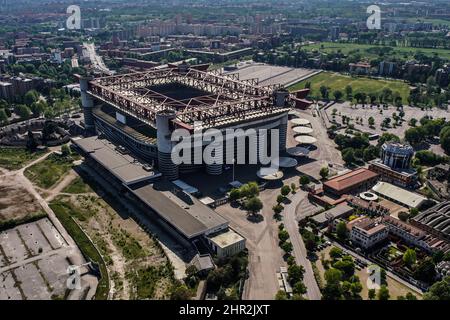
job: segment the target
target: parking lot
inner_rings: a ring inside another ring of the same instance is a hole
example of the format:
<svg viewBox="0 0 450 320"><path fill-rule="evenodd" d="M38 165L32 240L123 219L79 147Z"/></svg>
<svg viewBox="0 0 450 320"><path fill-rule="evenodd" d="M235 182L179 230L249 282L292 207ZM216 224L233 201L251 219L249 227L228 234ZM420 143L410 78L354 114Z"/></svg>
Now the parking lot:
<svg viewBox="0 0 450 320"><path fill-rule="evenodd" d="M397 108L393 106L389 106L388 109L379 108L375 105L373 106L367 105L363 108L361 105L351 106L349 102L342 103L337 103L326 109L326 113L331 122L332 118L333 109L337 110L335 117L335 121L338 123L342 123L342 116L344 115L351 118L354 121L350 122L356 127L354 128L373 134L381 134L384 132L389 132L397 135L400 137L404 137L404 131L409 128L408 122L413 118L418 121L423 117L427 115L435 118L448 118L448 111L446 110L435 108L431 110L424 111L416 107L404 106L403 110L405 114L404 119L405 120L401 126L393 127L394 121L392 118L394 112L399 115ZM381 124L386 117L391 119L390 127L386 131L382 131ZM370 117L374 117L375 123L374 128L369 128L368 121ZM362 118L363 120L362 125L356 122L356 118Z"/></svg>
<svg viewBox="0 0 450 320"><path fill-rule="evenodd" d="M66 282L69 276L67 270L70 265L75 265L74 261L85 261L78 250L71 249L61 235L48 219L44 218L37 221L21 225L4 231L0 233L0 300L47 300L67 297L68 292ZM74 294L79 298L87 295L89 289L83 275L81 281L81 292ZM88 271L86 267L81 267L80 274ZM93 276L85 275L92 278Z"/></svg>

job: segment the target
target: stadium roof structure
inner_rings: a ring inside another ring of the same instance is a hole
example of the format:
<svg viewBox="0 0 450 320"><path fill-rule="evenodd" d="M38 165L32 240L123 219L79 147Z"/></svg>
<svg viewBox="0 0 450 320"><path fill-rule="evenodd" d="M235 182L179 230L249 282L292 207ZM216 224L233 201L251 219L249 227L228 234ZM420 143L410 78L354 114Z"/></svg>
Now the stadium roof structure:
<svg viewBox="0 0 450 320"><path fill-rule="evenodd" d="M191 67L181 65L176 67L103 77L90 80L88 90L90 95L154 127L157 113L164 110L172 110L176 112L175 126L193 130L194 121L201 121L204 128L214 127L219 128L280 114L288 112L298 99L293 95L288 93L284 106L276 106L275 101L275 92L283 88L279 86L259 86L257 79L240 80L233 74L223 75L216 71L204 71Z"/></svg>
<svg viewBox="0 0 450 320"><path fill-rule="evenodd" d="M317 142L317 139L311 136L305 135L299 135L295 137L295 141L300 144L313 144Z"/></svg>
<svg viewBox="0 0 450 320"><path fill-rule="evenodd" d="M295 118L291 120L291 123L295 126L305 126L310 125L310 121L306 119L300 118Z"/></svg>
<svg viewBox="0 0 450 320"><path fill-rule="evenodd" d="M303 126L297 126L292 129L295 134L306 135L312 134L313 133L313 129L309 127Z"/></svg>

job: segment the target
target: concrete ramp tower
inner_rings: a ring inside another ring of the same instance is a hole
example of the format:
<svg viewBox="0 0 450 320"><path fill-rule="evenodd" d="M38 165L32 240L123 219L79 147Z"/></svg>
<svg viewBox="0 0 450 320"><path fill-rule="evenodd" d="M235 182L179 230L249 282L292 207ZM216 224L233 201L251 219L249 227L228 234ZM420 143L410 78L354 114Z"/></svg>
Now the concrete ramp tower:
<svg viewBox="0 0 450 320"><path fill-rule="evenodd" d="M84 115L85 131L86 136L95 135L95 124L93 115L93 111L94 103L92 97L87 93L88 89L88 82L93 79L87 77L81 77L80 80L80 84L81 98Z"/></svg>
<svg viewBox="0 0 450 320"><path fill-rule="evenodd" d="M166 178L170 180L174 180L178 179L178 165L174 164L171 157L172 151L174 144L175 143L171 141L171 137L173 129L172 120L175 119L176 115L175 111L171 110L163 110L156 114L157 139L158 155L158 166L160 171Z"/></svg>

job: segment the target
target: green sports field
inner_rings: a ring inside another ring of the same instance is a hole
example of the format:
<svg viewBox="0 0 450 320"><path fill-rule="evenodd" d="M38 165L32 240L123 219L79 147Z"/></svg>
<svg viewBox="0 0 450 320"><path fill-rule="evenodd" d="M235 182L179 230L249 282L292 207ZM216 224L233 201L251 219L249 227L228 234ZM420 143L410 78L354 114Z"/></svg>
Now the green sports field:
<svg viewBox="0 0 450 320"><path fill-rule="evenodd" d="M320 87L323 86L329 87L331 92L330 97L333 98L332 93L337 90L343 91L345 98L345 89L347 85L351 86L354 94L358 92L364 92L367 94L380 92L385 88L389 88L394 92L398 92L405 103L409 95L410 89L409 85L407 83L400 81L390 80L374 79L362 77L354 77L328 72L323 72L317 75L293 85L288 89L292 91L305 88L306 81L311 83L311 94L314 96L320 97Z"/></svg>
<svg viewBox="0 0 450 320"><path fill-rule="evenodd" d="M436 54L441 58L450 60L450 50L446 49L419 48L411 47L393 47L377 45L369 45L349 43L322 42L303 46L302 49L309 51L315 50L326 53L337 52L339 51L344 54L356 51L361 54L362 57L373 58L379 57L377 51L387 52L387 56L392 57L409 59L413 58L416 53L420 52L428 56L433 56Z"/></svg>

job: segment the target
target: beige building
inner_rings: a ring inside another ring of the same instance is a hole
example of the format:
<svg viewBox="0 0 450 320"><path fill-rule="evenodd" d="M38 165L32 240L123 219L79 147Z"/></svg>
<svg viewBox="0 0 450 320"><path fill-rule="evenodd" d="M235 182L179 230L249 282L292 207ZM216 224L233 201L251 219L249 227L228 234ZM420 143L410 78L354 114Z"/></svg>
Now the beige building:
<svg viewBox="0 0 450 320"><path fill-rule="evenodd" d="M387 239L388 235L388 228L383 224L379 221L365 217L360 217L348 223L347 227L350 231L350 239L354 245L360 246L364 249L369 249L375 245Z"/></svg>
<svg viewBox="0 0 450 320"><path fill-rule="evenodd" d="M208 236L207 238L214 254L220 258L225 257L232 256L242 251L246 248L245 243L245 238L240 235L230 228L229 227L226 231L222 231Z"/></svg>

